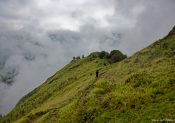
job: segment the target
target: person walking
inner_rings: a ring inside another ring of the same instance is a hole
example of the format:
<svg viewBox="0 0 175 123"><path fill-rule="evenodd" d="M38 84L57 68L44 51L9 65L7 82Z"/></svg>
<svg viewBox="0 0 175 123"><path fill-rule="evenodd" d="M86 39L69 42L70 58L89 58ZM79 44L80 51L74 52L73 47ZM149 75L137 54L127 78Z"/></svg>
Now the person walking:
<svg viewBox="0 0 175 123"><path fill-rule="evenodd" d="M99 70L96 70L96 78L100 77L99 76Z"/></svg>

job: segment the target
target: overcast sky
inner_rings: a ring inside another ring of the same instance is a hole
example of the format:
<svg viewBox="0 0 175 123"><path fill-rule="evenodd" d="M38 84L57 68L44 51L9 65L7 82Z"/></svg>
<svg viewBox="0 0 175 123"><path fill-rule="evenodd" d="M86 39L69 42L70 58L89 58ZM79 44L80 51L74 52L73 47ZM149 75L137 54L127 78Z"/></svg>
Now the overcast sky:
<svg viewBox="0 0 175 123"><path fill-rule="evenodd" d="M175 18L174 14L175 10L175 0L0 0L0 75L4 75L13 70L16 72L14 79L14 83L11 85L4 84L0 79L0 113L5 113L11 110L11 109L21 97L39 85L50 76L70 61L72 57L84 54L87 55L92 52L95 51L119 49L124 53L130 56L135 52L147 46L158 39L161 38L167 34L175 24Z"/></svg>

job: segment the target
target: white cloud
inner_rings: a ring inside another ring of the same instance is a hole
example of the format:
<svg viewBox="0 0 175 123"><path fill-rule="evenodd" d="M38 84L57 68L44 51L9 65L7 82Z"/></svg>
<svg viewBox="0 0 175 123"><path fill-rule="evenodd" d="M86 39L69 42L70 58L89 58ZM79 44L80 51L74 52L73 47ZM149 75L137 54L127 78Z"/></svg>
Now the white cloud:
<svg viewBox="0 0 175 123"><path fill-rule="evenodd" d="M98 2L96 1L81 0L76 0L72 1L68 0L52 1L46 0L44 1L40 0L35 3L32 4L36 5L33 7L36 12L33 13L36 18L38 19L41 26L46 29L64 29L77 30L84 24L89 20L93 19L94 20L99 24L99 26L105 27L109 25L109 24L106 18L108 16L112 16L114 13L114 5L112 8L111 6L106 8Z"/></svg>

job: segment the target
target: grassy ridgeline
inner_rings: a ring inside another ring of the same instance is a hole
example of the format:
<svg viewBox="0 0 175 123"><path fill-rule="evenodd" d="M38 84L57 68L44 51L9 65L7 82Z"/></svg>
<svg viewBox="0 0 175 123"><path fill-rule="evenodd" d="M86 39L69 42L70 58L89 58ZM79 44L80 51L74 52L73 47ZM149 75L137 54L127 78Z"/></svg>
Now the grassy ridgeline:
<svg viewBox="0 0 175 123"><path fill-rule="evenodd" d="M2 118L1 122L30 123L77 123L82 122L107 123L105 122L114 123L149 123L155 120L175 119L175 53L175 28L163 39L157 41L148 47L138 52L131 57L124 59L123 61L112 64L108 64L108 61L104 59L99 59L95 52L89 56L79 60L73 61L47 80L47 81L24 97L11 112ZM100 76L98 79L94 76L97 68L100 72Z"/></svg>

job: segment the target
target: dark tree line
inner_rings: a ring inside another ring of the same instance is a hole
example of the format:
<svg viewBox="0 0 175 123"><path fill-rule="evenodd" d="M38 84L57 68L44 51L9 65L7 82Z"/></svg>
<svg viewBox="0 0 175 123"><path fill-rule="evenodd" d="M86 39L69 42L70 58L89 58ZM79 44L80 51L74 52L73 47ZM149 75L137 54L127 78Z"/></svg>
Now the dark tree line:
<svg viewBox="0 0 175 123"><path fill-rule="evenodd" d="M94 59L94 58L107 59L109 63L112 63L110 64L117 62L118 62L128 57L120 51L118 50L113 50L109 53L105 51L91 53L88 57ZM83 54L81 57L79 56L76 57L74 56L72 61L74 61L85 58L85 57Z"/></svg>
<svg viewBox="0 0 175 123"><path fill-rule="evenodd" d="M127 56L122 53L121 51L117 50L113 50L109 53L105 51L101 51L99 54L99 58L102 59L106 59L110 62L108 63L113 63L118 62L126 58Z"/></svg>
<svg viewBox="0 0 175 123"><path fill-rule="evenodd" d="M86 56L82 55L82 57L79 56L75 57L74 55L73 60L73 61L78 60L82 58L82 59Z"/></svg>

